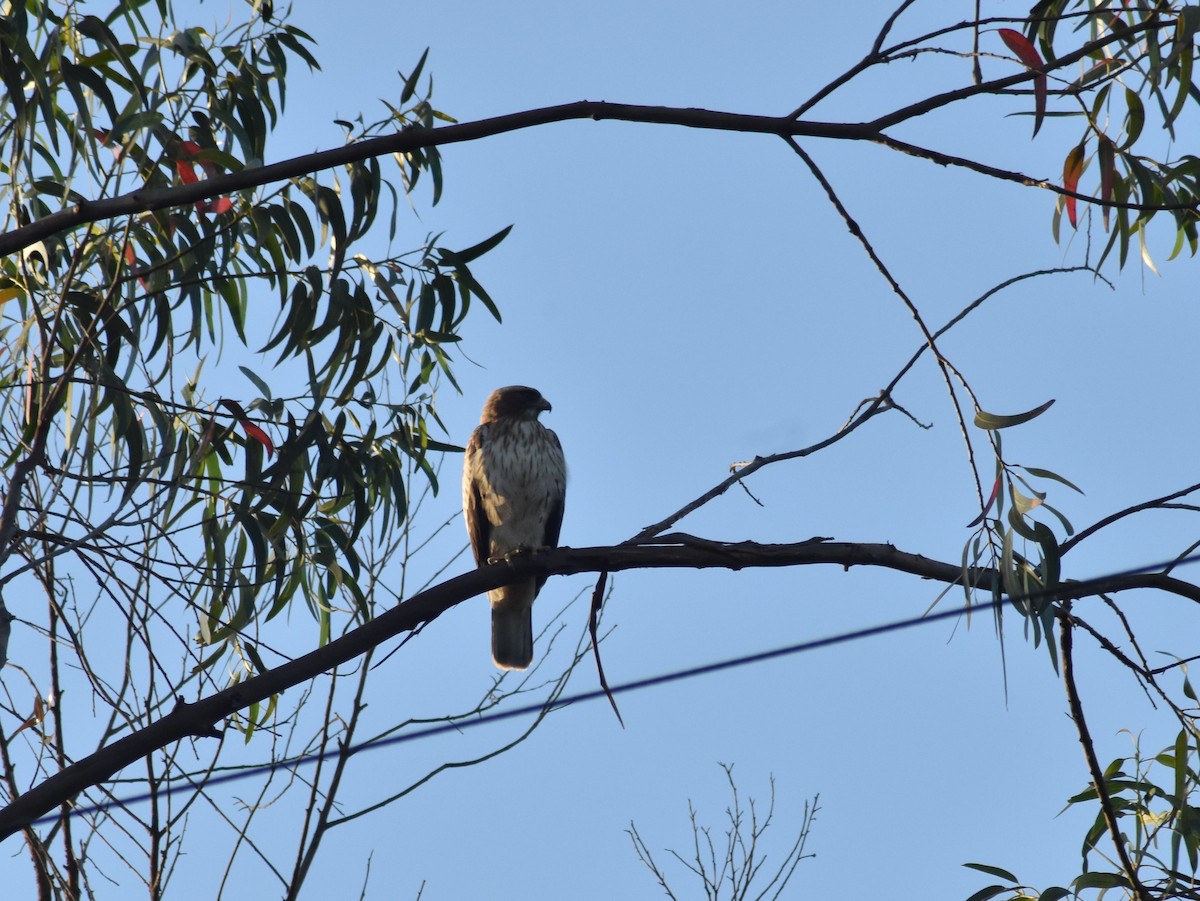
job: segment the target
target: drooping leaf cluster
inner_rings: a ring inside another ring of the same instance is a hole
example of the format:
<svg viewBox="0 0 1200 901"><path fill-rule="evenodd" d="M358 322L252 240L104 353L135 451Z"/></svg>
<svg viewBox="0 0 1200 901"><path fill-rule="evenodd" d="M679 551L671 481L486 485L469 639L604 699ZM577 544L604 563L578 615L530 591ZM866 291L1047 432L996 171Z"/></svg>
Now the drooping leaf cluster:
<svg viewBox="0 0 1200 901"><path fill-rule="evenodd" d="M1053 638L1057 605L1053 589L1061 582L1061 547L1054 528L1035 516L1036 511L1048 512L1067 538L1076 532L1066 515L1047 502L1048 490L1036 486L1051 483L1082 493L1070 480L1048 469L1009 463L1003 453L1002 430L1023 425L1044 414L1055 403L1052 399L1032 409L1016 414L996 414L977 409L973 425L985 431L995 460L995 477L978 517L967 525L974 529L962 552L962 586L968 606L974 601L980 572L997 572L1001 578L991 581L990 593L998 634L1006 605L1017 611L1025 620L1027 632L1036 646L1044 642L1054 667L1058 664Z"/></svg>

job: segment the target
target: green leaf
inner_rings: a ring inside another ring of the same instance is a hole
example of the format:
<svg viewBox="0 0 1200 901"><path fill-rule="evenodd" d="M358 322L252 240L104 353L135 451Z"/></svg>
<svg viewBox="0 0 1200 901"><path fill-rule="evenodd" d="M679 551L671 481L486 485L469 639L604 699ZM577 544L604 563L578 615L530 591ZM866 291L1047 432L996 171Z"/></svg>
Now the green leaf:
<svg viewBox="0 0 1200 901"><path fill-rule="evenodd" d="M1013 530L1023 538L1029 541L1037 541L1037 536L1033 527L1026 522L1024 518L1016 508L1008 510L1007 519Z"/></svg>
<svg viewBox="0 0 1200 901"><path fill-rule="evenodd" d="M1045 493L1035 493L1035 497L1028 497L1018 490L1015 485L1011 484L1009 486L1015 512L1023 516L1028 514L1031 511L1041 505L1045 497Z"/></svg>
<svg viewBox="0 0 1200 901"><path fill-rule="evenodd" d="M219 279L215 284L228 309L231 321L239 338L244 345L246 341L244 330L247 309L247 299L244 294L245 284L242 279Z"/></svg>
<svg viewBox="0 0 1200 901"><path fill-rule="evenodd" d="M1128 878L1122 874L1099 872L1090 872L1081 875L1071 882L1076 892L1087 889L1130 888Z"/></svg>
<svg viewBox="0 0 1200 901"><path fill-rule="evenodd" d="M477 244L460 251L451 251L439 248L439 253L443 262L453 265L468 264L495 248L506 238L514 227L510 224L493 235Z"/></svg>
<svg viewBox="0 0 1200 901"><path fill-rule="evenodd" d="M1118 149L1125 150L1132 146L1140 135L1145 123L1145 111L1139 94L1130 88L1126 88L1125 93L1127 112L1124 127L1126 135Z"/></svg>
<svg viewBox="0 0 1200 901"><path fill-rule="evenodd" d="M975 426L987 430L997 430L1016 426L1027 422L1039 416L1047 410L1054 404L1056 400L1052 399L1037 407L1024 413L1009 415L1001 415L989 413L982 410L977 411L974 420Z"/></svg>
<svg viewBox="0 0 1200 901"><path fill-rule="evenodd" d="M305 252L310 256L315 253L316 243L316 236L307 213L302 205L285 197L284 204L289 214L296 225L298 233L303 240Z"/></svg>
<svg viewBox="0 0 1200 901"><path fill-rule="evenodd" d="M964 863L962 866L969 868L1006 880L1015 884L1019 882L1016 876L1004 869L989 865L977 863Z"/></svg>
<svg viewBox="0 0 1200 901"><path fill-rule="evenodd" d="M265 673L268 669L258 652L254 644L250 642L244 642L242 646L243 651L250 660L256 672L260 673ZM272 696L273 703L275 696Z"/></svg>
<svg viewBox="0 0 1200 901"><path fill-rule="evenodd" d="M1014 561L1013 536L1014 530L1004 530L1000 566L1000 572L1004 590L1011 600L1018 600L1023 597L1025 593L1024 588L1016 573Z"/></svg>
<svg viewBox="0 0 1200 901"><path fill-rule="evenodd" d="M146 102L145 89L139 72L134 68L131 60L137 57L137 47L122 47L121 43L111 29L99 19L94 16L84 16L76 20L76 28L80 34L90 38L101 46L113 51L113 58L120 63L130 78L130 88L142 103Z"/></svg>
<svg viewBox="0 0 1200 901"><path fill-rule="evenodd" d="M1054 886L1044 890L1038 897L1038 901L1061 901L1061 899L1069 897L1071 894L1070 890L1058 886Z"/></svg>
<svg viewBox="0 0 1200 901"><path fill-rule="evenodd" d="M1052 471L1042 468L1023 466L1018 465L1018 467L1034 477L1048 479L1064 485L1082 495L1085 493L1073 483L1064 477Z"/></svg>
<svg viewBox="0 0 1200 901"><path fill-rule="evenodd" d="M1034 522L1034 528L1036 539L1042 552L1042 562L1043 586L1048 588L1059 584L1061 576L1061 557L1058 543L1051 529L1041 522Z"/></svg>
<svg viewBox="0 0 1200 901"><path fill-rule="evenodd" d="M1188 733L1182 729L1177 736L1175 744L1174 789L1175 797L1181 799L1186 797L1186 782L1188 774Z"/></svg>
<svg viewBox="0 0 1200 901"><path fill-rule="evenodd" d="M243 533L249 541L254 555L255 581L257 585L263 583L268 559L268 548L262 529L254 517L239 506L234 508L232 513Z"/></svg>
<svg viewBox="0 0 1200 901"><path fill-rule="evenodd" d="M1148 268L1156 275L1160 274L1149 252L1145 239L1145 228L1138 228L1138 233L1140 253L1143 264Z"/></svg>
<svg viewBox="0 0 1200 901"><path fill-rule="evenodd" d="M1171 58L1168 62L1168 67L1177 65L1178 69L1176 76L1178 86L1175 98L1165 117L1165 126L1170 129L1181 112L1188 98L1195 89L1192 83L1192 73L1194 61L1194 40L1200 24L1200 7L1193 5L1187 5L1180 9Z"/></svg>
<svg viewBox="0 0 1200 901"><path fill-rule="evenodd" d="M63 60L62 69L65 81L81 113L88 109L88 105L79 89L80 85L86 86L101 104L110 122L117 120L118 112L116 104L104 78L87 66L76 65L68 60Z"/></svg>
<svg viewBox="0 0 1200 901"><path fill-rule="evenodd" d="M1112 780L1118 776L1123 775L1122 770L1127 758L1115 758L1106 768L1103 775L1106 781Z"/></svg>
<svg viewBox="0 0 1200 901"><path fill-rule="evenodd" d="M405 83L402 91L400 101L401 105L405 104L415 95L417 84L427 59L429 52L428 46L423 53L417 65L411 74L405 79Z"/></svg>
<svg viewBox="0 0 1200 901"><path fill-rule="evenodd" d="M238 365L240 370L254 385L265 399L270 400L272 395L269 385L256 374L246 366Z"/></svg>
<svg viewBox="0 0 1200 901"><path fill-rule="evenodd" d="M965 605L968 611L967 616L969 625L970 609L972 604L974 584L972 577L972 567L978 563L979 557L981 534L977 532L974 539L964 544L961 561L962 575L962 586L965 596Z"/></svg>
<svg viewBox="0 0 1200 901"><path fill-rule="evenodd" d="M81 194L52 179L45 178L33 180L31 187L38 192L62 201L69 201L73 203L80 203L86 200Z"/></svg>
<svg viewBox="0 0 1200 901"><path fill-rule="evenodd" d="M301 39L310 43L315 43L312 37L302 30L294 26L288 25L276 35L279 41L284 44L298 56L306 62L310 69L320 70L320 65L316 59L301 42Z"/></svg>
<svg viewBox="0 0 1200 901"><path fill-rule="evenodd" d="M1057 518L1068 536L1074 535L1075 531L1070 521L1055 507L1047 503L1043 503L1041 509L1050 513Z"/></svg>
<svg viewBox="0 0 1200 901"><path fill-rule="evenodd" d="M312 199L321 222L329 229L328 237L332 251L331 270L328 276L330 282L334 281L342 268L347 248L347 230L344 213L339 196L333 189L319 184L311 179L302 179L297 182L303 191ZM327 237L323 228L322 237Z"/></svg>
<svg viewBox="0 0 1200 901"><path fill-rule="evenodd" d="M1013 891L1013 887L1008 887L997 885L993 885L984 888L972 894L966 901L986 901L999 895L1004 893Z"/></svg>
<svg viewBox="0 0 1200 901"><path fill-rule="evenodd" d="M462 306L462 315L465 315L469 305L468 300L470 296L476 296L482 301L497 322L502 322L502 318L497 306L490 296L474 278L467 267L463 266L456 270L456 277L465 300Z"/></svg>

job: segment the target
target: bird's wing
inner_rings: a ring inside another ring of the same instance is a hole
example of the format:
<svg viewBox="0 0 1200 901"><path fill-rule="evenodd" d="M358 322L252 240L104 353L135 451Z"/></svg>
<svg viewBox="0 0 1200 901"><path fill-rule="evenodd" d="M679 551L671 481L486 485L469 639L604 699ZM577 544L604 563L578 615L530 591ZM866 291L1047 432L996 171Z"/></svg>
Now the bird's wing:
<svg viewBox="0 0 1200 901"><path fill-rule="evenodd" d="M483 443L485 439L485 426L478 426L470 437L465 453L464 461L463 502L466 525L477 566L483 565L490 556L490 539L491 525L483 506L480 486L483 479Z"/></svg>
<svg viewBox="0 0 1200 901"><path fill-rule="evenodd" d="M565 506L565 460L559 440L554 432L547 429L548 444L553 453L557 455L559 463L555 476L557 480L556 489L549 508L546 523L544 537L544 547L558 547Z"/></svg>
<svg viewBox="0 0 1200 901"><path fill-rule="evenodd" d="M547 477L553 479L554 483L548 499L549 503L546 513L543 542L543 547L558 547L565 506L566 471L564 455L557 435L551 430L545 429L546 440L544 449L551 465L547 466ZM536 591L540 592L547 579L545 575L536 580Z"/></svg>

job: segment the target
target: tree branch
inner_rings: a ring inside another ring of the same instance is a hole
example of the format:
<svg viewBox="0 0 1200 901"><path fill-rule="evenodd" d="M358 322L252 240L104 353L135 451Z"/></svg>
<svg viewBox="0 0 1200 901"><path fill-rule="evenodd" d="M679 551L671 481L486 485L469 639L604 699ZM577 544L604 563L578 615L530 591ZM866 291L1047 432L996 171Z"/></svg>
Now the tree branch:
<svg viewBox="0 0 1200 901"><path fill-rule="evenodd" d="M1148 510L1164 508L1169 502L1188 495L1200 490L1200 482L1161 497L1134 505L1105 517L1085 528L1069 539L1063 542L1060 548L1060 554L1064 554L1087 537L1108 526L1130 515Z"/></svg>
<svg viewBox="0 0 1200 901"><path fill-rule="evenodd" d="M867 402L867 408L856 414L837 432L822 440L805 448L762 456L755 456L753 460L743 463L731 465L732 474L722 481L661 521L646 527L624 544L631 545L644 544L691 513L723 494L730 488L764 467L775 463L811 455L843 439L870 419L894 406L890 398L890 392L885 392Z"/></svg>
<svg viewBox="0 0 1200 901"><path fill-rule="evenodd" d="M940 371L952 405L966 449L969 467L975 483L980 507L984 506L984 491L978 474L971 437L963 411L955 389L955 380L951 373L954 368L938 349L935 337L925 322L918 307L879 255L861 227L845 206L831 184L809 154L789 136L787 143L802 160L826 193L829 200L851 233L861 246L874 266L906 308L918 327ZM978 410L978 405L974 393L960 375L960 381Z"/></svg>
<svg viewBox="0 0 1200 901"><path fill-rule="evenodd" d="M942 107L983 94L998 94L1009 88L1030 80L1040 73L1030 70L932 96L875 119L868 125L879 131L927 114ZM1176 27L1176 20L1149 19L1126 28L1120 35L1111 32L1078 48L1072 52L1048 61L1041 69L1041 74L1059 70L1088 58L1112 44L1125 41L1131 36L1147 31Z"/></svg>
<svg viewBox="0 0 1200 901"><path fill-rule="evenodd" d="M796 112L778 116L746 114L702 109L626 104L585 100L434 128L407 128L395 133L258 167L217 175L188 184L162 188L136 190L120 196L99 200L87 200L0 235L0 256L16 253L60 232L89 223L176 206L182 206L380 156L407 153L424 148L466 142L533 127L578 119L612 120L790 137L809 137L872 141L897 149L906 149L904 143L884 138L883 130L947 105L982 94L997 93L1033 79L1038 72L1020 71L1006 77L942 93L879 117L872 122L846 123L798 120ZM1063 68L1139 31L1175 26L1173 21L1155 20L1130 27L1124 36L1109 34L1046 64L1045 73ZM1055 188L1047 183L973 163L975 170L1072 195L1096 204L1104 201ZM910 147L908 151L939 162L970 163L930 151ZM1107 205L1122 207L1127 205L1108 200Z"/></svg>
<svg viewBox="0 0 1200 901"><path fill-rule="evenodd" d="M403 154L424 148L471 141L536 126L579 119L612 120L750 133L852 139L874 138L877 130L858 124L797 121L786 116L766 116L686 108L636 105L585 100L435 128L408 128L391 135L369 139L267 165L219 175L170 188L136 190L117 197L80 203L0 235L0 256L17 252L61 231L100 220L183 205L311 174L318 171L389 154Z"/></svg>
<svg viewBox="0 0 1200 901"><path fill-rule="evenodd" d="M148 754L189 737L218 735L216 725L237 711L315 677L361 655L396 635L422 627L454 606L487 590L537 575L555 575L658 568L720 568L733 570L809 565L872 566L885 568L948 584L960 583L964 570L959 563L942 562L900 550L889 544L842 543L820 538L785 544L705 540L679 532L636 543L611 547L563 548L521 556L463 574L415 595L370 622L312 652L189 705L180 698L173 712L53 775L0 810L0 839L6 838L92 786L99 785ZM1055 587L1054 596L1063 600L1138 588L1156 588L1200 602L1200 587L1157 573L1112 576L1085 582L1067 582ZM1001 578L994 569L974 568L968 574L975 589L989 594Z"/></svg>
<svg viewBox="0 0 1200 901"><path fill-rule="evenodd" d="M1121 867L1128 880L1136 901L1150 901L1150 896L1138 879L1137 872L1130 859L1117 819L1111 798L1107 790L1105 777L1101 767L1085 720L1081 702L1074 676L1072 618L1070 614L1070 604L1066 603L1058 613L1060 632L1060 652L1064 684L1067 694L1071 717L1075 724L1084 753L1091 779Z"/></svg>
<svg viewBox="0 0 1200 901"><path fill-rule="evenodd" d="M948 154L895 139L881 132L873 141L888 148L944 166L954 166L964 168L987 177L1049 191L1053 193L1111 209L1125 209L1133 211L1163 211L1196 209L1198 204L1194 201L1179 201L1168 203L1149 203L1117 200L1112 198L1107 199L1066 189L1057 185L1046 179L1035 178L1020 172L1003 169L973 160Z"/></svg>

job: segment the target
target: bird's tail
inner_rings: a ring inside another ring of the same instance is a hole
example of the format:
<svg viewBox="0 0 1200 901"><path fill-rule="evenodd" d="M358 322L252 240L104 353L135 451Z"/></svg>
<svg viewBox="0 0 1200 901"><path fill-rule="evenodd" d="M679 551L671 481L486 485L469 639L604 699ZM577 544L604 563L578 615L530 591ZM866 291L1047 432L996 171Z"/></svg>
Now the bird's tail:
<svg viewBox="0 0 1200 901"><path fill-rule="evenodd" d="M533 655L532 602L525 604L505 604L492 606L492 654L496 666L503 669L524 670L531 664Z"/></svg>

